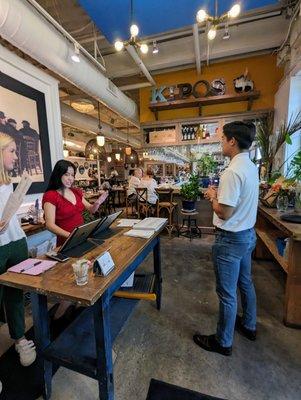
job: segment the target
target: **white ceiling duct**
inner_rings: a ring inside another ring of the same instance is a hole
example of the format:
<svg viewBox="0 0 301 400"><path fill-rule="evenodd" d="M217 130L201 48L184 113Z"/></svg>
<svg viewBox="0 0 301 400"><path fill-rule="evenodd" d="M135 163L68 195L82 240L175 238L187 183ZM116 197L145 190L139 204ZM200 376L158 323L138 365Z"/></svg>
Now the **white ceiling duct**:
<svg viewBox="0 0 301 400"><path fill-rule="evenodd" d="M74 45L66 38L31 5L27 2L23 0L0 0L0 35L5 39L21 50L73 84L123 117L128 120L139 126L137 106L135 102L130 99L121 91L106 77L102 73L97 67L82 54L80 54L80 62L73 62L70 57L74 52Z"/></svg>
<svg viewBox="0 0 301 400"><path fill-rule="evenodd" d="M93 117L76 111L72 108L64 103L61 102L61 118L63 123L71 127L94 133L95 135L99 132L98 124L98 120ZM142 148L141 140L134 138L132 136L113 128L105 123L101 122L102 129L101 130L102 134L106 137L123 143L128 144L136 148Z"/></svg>

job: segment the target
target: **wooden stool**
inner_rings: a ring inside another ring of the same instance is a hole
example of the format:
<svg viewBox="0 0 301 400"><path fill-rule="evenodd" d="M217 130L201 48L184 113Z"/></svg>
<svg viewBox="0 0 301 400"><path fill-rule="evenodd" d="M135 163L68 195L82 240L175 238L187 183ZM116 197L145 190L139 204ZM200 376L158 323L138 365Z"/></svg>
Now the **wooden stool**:
<svg viewBox="0 0 301 400"><path fill-rule="evenodd" d="M181 214L183 217L182 225L178 230L178 237L180 236L189 237L190 241L191 241L193 237L197 237L197 236L201 237L201 231L197 224L197 219L196 217L199 213L196 211L188 212L181 210ZM187 223L185 226L185 222Z"/></svg>
<svg viewBox="0 0 301 400"><path fill-rule="evenodd" d="M140 215L141 209L146 218L148 217L149 212L151 208L152 207L150 203L147 202L148 195L148 191L147 188L136 188L137 198L137 203L138 219L140 219Z"/></svg>
<svg viewBox="0 0 301 400"><path fill-rule="evenodd" d="M168 232L170 238L171 236L172 230L174 229L173 218L173 214L175 210L178 205L176 202L173 202L173 189L161 189L157 188L156 192L158 196L157 209L157 217L159 217L160 213L160 211L164 209L167 211L168 215L168 219L169 223L166 227L166 228Z"/></svg>

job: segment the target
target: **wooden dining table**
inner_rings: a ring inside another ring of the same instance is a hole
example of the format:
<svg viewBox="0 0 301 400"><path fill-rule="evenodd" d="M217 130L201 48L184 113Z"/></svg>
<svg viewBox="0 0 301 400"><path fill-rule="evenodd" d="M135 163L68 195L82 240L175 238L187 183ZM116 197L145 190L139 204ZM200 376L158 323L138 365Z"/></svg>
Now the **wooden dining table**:
<svg viewBox="0 0 301 400"><path fill-rule="evenodd" d="M149 254L153 252L154 273L154 283L153 290L155 295L157 310L161 308L161 294L162 288L160 242L159 233L164 227L148 239L136 238L123 235L130 228L119 228L115 225L113 229L113 235L105 239L103 243L83 256L84 258L93 261L102 253L108 249L113 259L115 266L112 272L105 276L97 276L90 269L88 283L84 286L78 286L75 281L72 266L75 259L70 259L64 263L58 263L51 269L37 276L33 276L20 273L6 272L0 276L0 284L31 292L31 297L36 346L39 355L42 359L44 382L43 399L51 399L53 365L62 366L96 379L99 387L99 400L114 400L114 386L112 352L112 344L115 338L112 334L110 322L111 314L111 303L113 295L138 267ZM84 311L55 339L51 340L47 305L48 299L66 300L77 303L85 307ZM82 322L86 318L86 330L82 331ZM114 304L121 299L114 297Z"/></svg>

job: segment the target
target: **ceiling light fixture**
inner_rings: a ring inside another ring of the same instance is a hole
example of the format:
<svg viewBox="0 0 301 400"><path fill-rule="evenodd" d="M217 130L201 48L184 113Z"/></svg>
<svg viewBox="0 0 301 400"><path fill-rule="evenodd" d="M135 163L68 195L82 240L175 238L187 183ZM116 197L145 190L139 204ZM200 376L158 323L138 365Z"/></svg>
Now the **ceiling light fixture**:
<svg viewBox="0 0 301 400"><path fill-rule="evenodd" d="M216 36L217 30L218 25L223 22L235 18L239 15L241 11L241 7L240 3L234 4L229 11L222 15L218 17L218 0L215 0L215 16L211 16L203 9L201 9L197 12L196 17L197 22L200 24L207 22L209 29L207 35L209 40L214 40ZM222 39L229 39L230 37L228 26L226 22L225 32Z"/></svg>
<svg viewBox="0 0 301 400"><path fill-rule="evenodd" d="M98 107L98 125L99 131L97 135L96 140L98 146L103 147L105 144L105 138L101 133L102 125L101 127L100 112L100 104L99 102L97 103Z"/></svg>
<svg viewBox="0 0 301 400"><path fill-rule="evenodd" d="M130 35L131 35L129 40L124 42L119 39L116 40L114 44L115 49L119 52L119 51L123 50L124 47L130 45L136 48L136 49L140 49L141 53L146 54L148 53L149 48L147 44L146 43L142 43L138 40L139 28L137 24L133 23L133 0L131 0L130 7L131 24L130 29Z"/></svg>
<svg viewBox="0 0 301 400"><path fill-rule="evenodd" d="M153 51L152 49L153 54L158 54L159 51L158 46L156 41L154 39L153 44Z"/></svg>
<svg viewBox="0 0 301 400"><path fill-rule="evenodd" d="M108 155L107 160L109 163L112 161L112 158L109 156Z"/></svg>
<svg viewBox="0 0 301 400"><path fill-rule="evenodd" d="M115 156L116 160L119 161L120 161L121 156L120 153L116 153Z"/></svg>
<svg viewBox="0 0 301 400"><path fill-rule="evenodd" d="M72 61L78 63L80 62L80 57L79 44L75 42L74 45L74 51L72 55L71 56Z"/></svg>

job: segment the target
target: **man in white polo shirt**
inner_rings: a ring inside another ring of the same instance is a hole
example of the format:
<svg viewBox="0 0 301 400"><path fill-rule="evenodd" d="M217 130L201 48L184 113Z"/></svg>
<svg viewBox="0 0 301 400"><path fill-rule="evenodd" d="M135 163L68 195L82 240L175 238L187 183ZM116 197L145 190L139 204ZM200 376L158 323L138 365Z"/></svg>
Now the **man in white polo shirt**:
<svg viewBox="0 0 301 400"><path fill-rule="evenodd" d="M251 274L251 254L255 246L256 238L254 227L256 220L258 201L258 190L259 184L257 168L250 159L248 151L255 137L255 126L251 123L244 123L239 121L226 124L223 129L222 144L223 155L230 157L230 164L221 177L218 190L212 187L207 190L205 197L211 202L214 213L213 222L217 231L216 239L212 249L213 260L216 277L216 291L219 298L219 317L216 334L210 335L195 334L193 338L195 343L206 350L216 352L227 356L231 355L234 331L235 327L243 335L251 340L256 340L256 296ZM237 316L237 286L240 291L243 313L242 317Z"/></svg>

